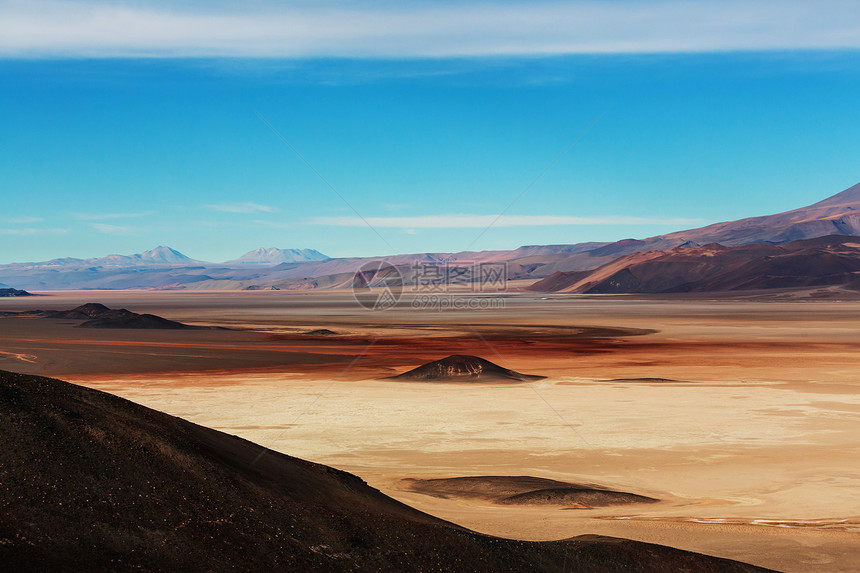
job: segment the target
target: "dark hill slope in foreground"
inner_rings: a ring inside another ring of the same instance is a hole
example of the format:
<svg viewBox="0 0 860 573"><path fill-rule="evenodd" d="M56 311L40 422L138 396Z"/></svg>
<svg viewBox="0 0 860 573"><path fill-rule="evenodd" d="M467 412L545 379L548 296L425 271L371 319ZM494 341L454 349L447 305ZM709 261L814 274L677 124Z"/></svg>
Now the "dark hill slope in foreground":
<svg viewBox="0 0 860 573"><path fill-rule="evenodd" d="M734 247L711 244L700 247L683 248L634 254L617 260L588 273L557 273L530 286L528 290L540 292L562 292L596 294L624 293L718 292L838 286L853 290L860 290L860 239L854 237L830 236L776 245L759 244Z"/></svg>
<svg viewBox="0 0 860 573"><path fill-rule="evenodd" d="M380 493L351 474L270 451L247 441L149 409L111 395L56 380L0 371L0 562L5 570L104 571L560 571L738 572L763 570L736 562L633 541L587 536L561 542L533 543L500 539L473 533L410 508Z"/></svg>

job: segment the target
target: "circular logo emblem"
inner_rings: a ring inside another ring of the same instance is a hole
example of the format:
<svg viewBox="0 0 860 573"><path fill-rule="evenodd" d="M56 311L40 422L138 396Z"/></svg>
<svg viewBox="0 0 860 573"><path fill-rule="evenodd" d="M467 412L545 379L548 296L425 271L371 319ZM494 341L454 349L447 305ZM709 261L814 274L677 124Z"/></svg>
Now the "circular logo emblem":
<svg viewBox="0 0 860 573"><path fill-rule="evenodd" d="M352 283L352 291L357 302L362 306L370 310L388 310L396 305L402 295L403 280L399 271L392 265L384 261L370 261L361 266L354 276Z"/></svg>

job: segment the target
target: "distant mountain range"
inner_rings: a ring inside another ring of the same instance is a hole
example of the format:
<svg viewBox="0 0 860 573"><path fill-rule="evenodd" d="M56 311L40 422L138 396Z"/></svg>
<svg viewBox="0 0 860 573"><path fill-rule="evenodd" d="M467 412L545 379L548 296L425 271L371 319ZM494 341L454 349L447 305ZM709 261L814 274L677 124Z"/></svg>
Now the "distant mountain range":
<svg viewBox="0 0 860 573"><path fill-rule="evenodd" d="M54 271L59 271L85 268L114 269L132 267L171 266L187 266L203 264L199 261L196 261L169 247L160 246L144 253L129 255L121 255L115 254L96 258L82 259L70 257L60 258L41 262L19 263L0 265L1 270L34 270L48 269Z"/></svg>
<svg viewBox="0 0 860 573"><path fill-rule="evenodd" d="M0 276L17 288L28 288L32 290L165 288L178 288L195 283L216 280L247 280L258 276L266 268L284 264L328 260L325 255L313 249L291 249L261 248L251 251L236 259L222 263L209 262L193 259L170 247L160 246L143 253L131 255L115 255L85 259L66 257L40 262L14 263L0 266ZM211 270L216 277L210 277L207 273Z"/></svg>
<svg viewBox="0 0 860 573"><path fill-rule="evenodd" d="M545 277L559 271L575 271L595 269L620 257L639 252L672 249L681 246L695 247L711 243L718 243L725 246L734 246L758 243L767 244L780 244L797 240L833 235L860 236L860 183L838 194L810 206L772 215L748 218L642 239L627 239L601 245L596 248L567 256L562 263L552 260L539 272Z"/></svg>
<svg viewBox="0 0 860 573"><path fill-rule="evenodd" d="M791 242L780 245L755 244L729 247L714 243L699 247L678 247L664 251L651 251L625 256L592 271L559 272L533 284L527 289L532 291L592 294L641 293L719 292L839 286L853 290L860 290L860 240L854 237L828 236Z"/></svg>
<svg viewBox="0 0 860 573"><path fill-rule="evenodd" d="M367 261L382 258L399 269L407 285L412 281L412 267L417 264L465 266L477 263L506 263L507 279L542 279L553 276L562 290L572 287L561 273L592 271L628 255L681 248L694 249L715 243L726 248L754 244L776 245L825 236L860 236L860 188L858 184L838 194L809 206L773 215L754 217L641 239L626 239L614 242L595 242L564 245L526 246L513 250L447 253L419 253L367 258L330 258L312 249L290 249L260 248L225 263L211 263L192 259L168 247L160 247L138 255L114 255L92 259L55 259L47 262L0 265L0 281L19 289L37 290L154 288L159 289L267 289L296 290L349 287L354 273ZM711 246L700 253L715 251ZM696 256L697 251L689 251L689 257Z"/></svg>
<svg viewBox="0 0 860 573"><path fill-rule="evenodd" d="M114 254L102 257L85 259L67 257L42 262L24 263L15 263L7 265L0 265L0 269L10 267L34 269L45 268L65 268L98 267L106 269L128 267L168 266L208 266L231 265L253 265L272 266L283 263L326 260L328 257L313 249L292 249L260 248L253 250L238 258L224 263L213 263L193 259L170 247L159 246L154 249L139 254L127 255Z"/></svg>
<svg viewBox="0 0 860 573"><path fill-rule="evenodd" d="M732 246L756 243L778 244L798 240L831 235L860 235L860 183L840 193L807 207L773 215L748 218L730 222L713 224L702 228L686 231L682 231L648 239L643 241L649 249L655 248L659 249L672 248L687 243L695 243L702 245L708 243L717 243L727 246Z"/></svg>

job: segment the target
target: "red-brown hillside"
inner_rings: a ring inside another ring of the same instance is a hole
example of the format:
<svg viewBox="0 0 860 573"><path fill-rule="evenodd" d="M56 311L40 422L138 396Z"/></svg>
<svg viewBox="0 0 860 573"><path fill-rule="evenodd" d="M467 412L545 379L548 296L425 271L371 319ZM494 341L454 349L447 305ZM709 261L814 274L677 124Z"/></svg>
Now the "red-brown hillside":
<svg viewBox="0 0 860 573"><path fill-rule="evenodd" d="M618 259L588 273L557 273L531 285L528 290L540 292L560 292L593 294L626 293L715 292L829 286L840 285L850 289L860 289L860 240L854 237L830 236L775 245L758 244L732 247L717 244L632 254Z"/></svg>

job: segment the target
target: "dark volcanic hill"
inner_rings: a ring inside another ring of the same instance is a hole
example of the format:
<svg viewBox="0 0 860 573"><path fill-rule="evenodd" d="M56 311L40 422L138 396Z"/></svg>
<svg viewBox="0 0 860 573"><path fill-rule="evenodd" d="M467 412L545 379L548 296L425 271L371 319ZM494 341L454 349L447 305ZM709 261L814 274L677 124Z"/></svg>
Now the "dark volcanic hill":
<svg viewBox="0 0 860 573"><path fill-rule="evenodd" d="M860 239L853 237L829 236L777 245L758 244L734 247L728 247L717 244L633 254L619 259L584 275L580 273L558 273L531 285L528 290L540 292L562 292L595 294L612 293L648 293L715 292L838 286L853 290L860 290Z"/></svg>
<svg viewBox="0 0 860 573"><path fill-rule="evenodd" d="M387 378L389 379L419 381L446 381L461 382L484 381L527 381L543 379L545 376L528 375L504 368L480 357L465 355L452 355L443 359L431 362L399 375Z"/></svg>
<svg viewBox="0 0 860 573"><path fill-rule="evenodd" d="M334 336L338 334L330 329L323 328L321 329L317 329L301 333L302 334L308 336Z"/></svg>
<svg viewBox="0 0 860 573"><path fill-rule="evenodd" d="M382 494L354 475L261 448L253 443L149 409L112 395L55 380L0 371L0 562L8 571L419 571L740 572L765 571L749 565L639 542L590 535L559 542L522 542L481 535L417 511Z"/></svg>
<svg viewBox="0 0 860 573"><path fill-rule="evenodd" d="M0 316L39 317L45 318L83 321L76 327L85 328L147 329L169 329L173 330L182 329L224 329L220 327L206 327L189 325L150 314L140 314L124 309L112 309L100 303L87 303L73 309L67 310L34 310L14 312L2 312Z"/></svg>
<svg viewBox="0 0 860 573"><path fill-rule="evenodd" d="M133 313L133 316L110 317L99 318L87 321L78 326L82 328L106 328L129 329L199 329L200 327L188 325L151 314L139 314Z"/></svg>
<svg viewBox="0 0 860 573"><path fill-rule="evenodd" d="M100 303L88 303L72 309L64 311L46 311L41 314L46 318L81 320L87 320L78 326L84 328L151 329L195 329L202 328L170 320L151 314L140 314L124 309L111 309Z"/></svg>
<svg viewBox="0 0 860 573"><path fill-rule="evenodd" d="M33 296L32 294L26 291L12 288L0 288L0 297L12 297Z"/></svg>
<svg viewBox="0 0 860 573"><path fill-rule="evenodd" d="M578 484L529 476L469 476L465 477L422 479L408 479L403 482L409 490L436 497L449 498L481 499L503 505L549 505L582 508L589 508L631 504L654 503L660 500L646 496L613 490L597 486Z"/></svg>
<svg viewBox="0 0 860 573"><path fill-rule="evenodd" d="M130 316L136 314L124 309L113 310L101 303L86 303L73 309L62 311L44 311L43 315L47 318L79 320L114 317Z"/></svg>

